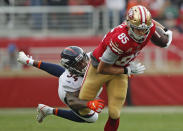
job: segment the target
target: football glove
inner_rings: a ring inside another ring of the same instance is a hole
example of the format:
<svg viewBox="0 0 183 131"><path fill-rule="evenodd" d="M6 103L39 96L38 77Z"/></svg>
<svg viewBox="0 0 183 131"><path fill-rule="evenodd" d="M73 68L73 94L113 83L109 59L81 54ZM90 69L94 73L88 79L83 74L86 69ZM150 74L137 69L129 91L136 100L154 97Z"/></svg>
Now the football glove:
<svg viewBox="0 0 183 131"><path fill-rule="evenodd" d="M27 55L22 51L18 53L18 56L17 61L22 64L31 65L33 65L34 60L33 60L31 55L30 57Z"/></svg>
<svg viewBox="0 0 183 131"><path fill-rule="evenodd" d="M95 99L97 100L90 101L87 103L87 107L96 112L99 113L101 112L105 105L104 106L104 101L101 99Z"/></svg>
<svg viewBox="0 0 183 131"><path fill-rule="evenodd" d="M167 44L165 48L169 47L172 41L172 37L173 33L171 30L167 30L165 33L167 36L168 34L168 39L169 39Z"/></svg>
<svg viewBox="0 0 183 131"><path fill-rule="evenodd" d="M125 67L125 74L128 74L128 76L131 76L131 74L140 74L144 73L145 69L146 69L145 66L140 63L131 62L130 61L129 66Z"/></svg>

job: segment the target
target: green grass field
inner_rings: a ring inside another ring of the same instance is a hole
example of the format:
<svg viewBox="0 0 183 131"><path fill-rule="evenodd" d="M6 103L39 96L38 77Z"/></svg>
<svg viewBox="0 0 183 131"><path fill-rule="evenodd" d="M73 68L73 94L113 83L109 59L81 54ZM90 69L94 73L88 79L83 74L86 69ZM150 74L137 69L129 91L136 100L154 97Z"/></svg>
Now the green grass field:
<svg viewBox="0 0 183 131"><path fill-rule="evenodd" d="M2 109L4 108L0 109L0 131L103 131L104 126L107 119L108 118L107 111L105 110L101 113L97 122L92 124L80 123L72 122L68 120L61 118L53 116L48 116L44 121L42 124L37 123L36 119L36 109ZM122 112L121 115L119 130L117 131L183 131L183 107L125 107Z"/></svg>

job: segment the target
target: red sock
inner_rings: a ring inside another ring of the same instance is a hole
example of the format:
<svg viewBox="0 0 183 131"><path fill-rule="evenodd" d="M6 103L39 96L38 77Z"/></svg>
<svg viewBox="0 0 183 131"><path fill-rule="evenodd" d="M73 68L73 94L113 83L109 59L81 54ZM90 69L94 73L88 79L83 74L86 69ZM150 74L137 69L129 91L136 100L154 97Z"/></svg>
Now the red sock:
<svg viewBox="0 0 183 131"><path fill-rule="evenodd" d="M106 123L105 128L104 126L104 131L117 131L119 124L119 118L117 119L112 119L109 117L107 122Z"/></svg>

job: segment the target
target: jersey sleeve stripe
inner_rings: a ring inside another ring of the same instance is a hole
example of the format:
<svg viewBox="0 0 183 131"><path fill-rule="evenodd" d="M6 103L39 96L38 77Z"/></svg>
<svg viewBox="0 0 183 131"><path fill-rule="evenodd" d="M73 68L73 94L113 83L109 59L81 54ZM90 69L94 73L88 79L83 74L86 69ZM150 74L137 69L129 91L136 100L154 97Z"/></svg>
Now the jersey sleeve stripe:
<svg viewBox="0 0 183 131"><path fill-rule="evenodd" d="M110 44L111 47L113 51L114 51L119 54L122 54L124 52L121 50L111 41Z"/></svg>

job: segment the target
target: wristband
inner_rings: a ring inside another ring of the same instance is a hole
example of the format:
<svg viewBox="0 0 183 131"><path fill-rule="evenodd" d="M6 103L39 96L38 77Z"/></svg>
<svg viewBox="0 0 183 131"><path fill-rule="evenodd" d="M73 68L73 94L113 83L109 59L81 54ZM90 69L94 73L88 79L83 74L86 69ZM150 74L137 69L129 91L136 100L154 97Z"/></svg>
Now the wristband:
<svg viewBox="0 0 183 131"><path fill-rule="evenodd" d="M38 61L37 69L38 68L40 68L42 61Z"/></svg>

